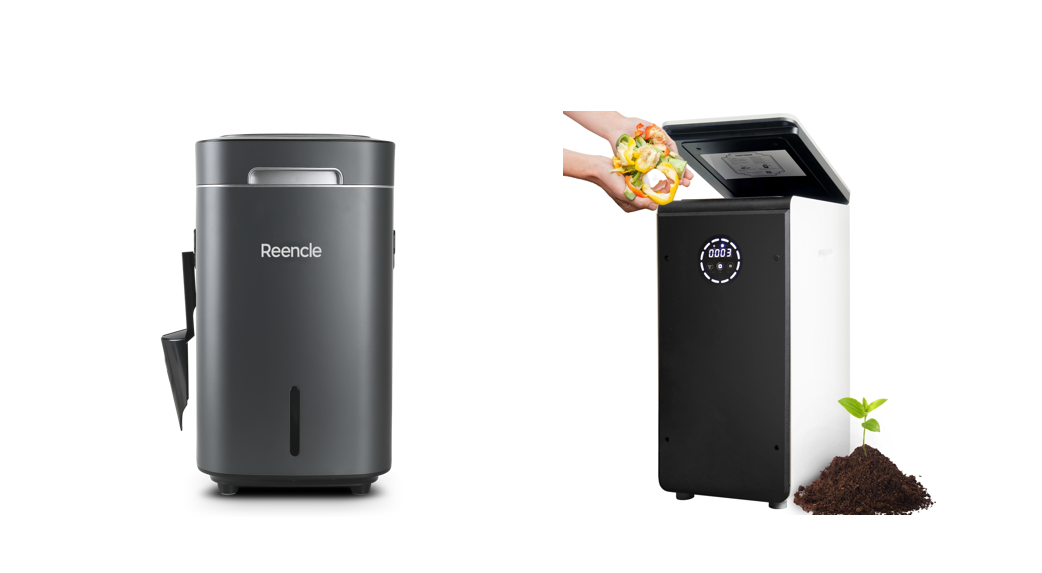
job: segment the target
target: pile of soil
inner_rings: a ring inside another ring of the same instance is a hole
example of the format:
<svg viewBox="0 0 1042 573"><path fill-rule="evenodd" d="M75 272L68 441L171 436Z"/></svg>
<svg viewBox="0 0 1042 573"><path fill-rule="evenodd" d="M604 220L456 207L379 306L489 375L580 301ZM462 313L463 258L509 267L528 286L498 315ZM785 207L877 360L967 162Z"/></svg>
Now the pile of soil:
<svg viewBox="0 0 1042 573"><path fill-rule="evenodd" d="M848 456L834 458L827 468L821 471L819 478L807 487L801 485L794 495L794 502L805 511L820 515L869 515L873 514L908 515L913 511L926 509L934 503L925 487L916 480L914 476L906 475L888 458L871 446L866 446L867 455L860 445Z"/></svg>

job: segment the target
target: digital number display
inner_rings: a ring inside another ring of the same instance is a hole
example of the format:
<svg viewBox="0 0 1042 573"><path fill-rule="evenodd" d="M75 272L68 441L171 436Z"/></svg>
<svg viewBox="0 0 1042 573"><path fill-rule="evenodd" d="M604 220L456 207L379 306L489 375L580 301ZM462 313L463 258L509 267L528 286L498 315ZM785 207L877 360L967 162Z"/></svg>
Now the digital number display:
<svg viewBox="0 0 1042 573"><path fill-rule="evenodd" d="M724 284L734 280L741 268L741 254L738 246L730 237L722 236L717 236L710 239L704 244L700 256L700 268L705 278L714 284Z"/></svg>

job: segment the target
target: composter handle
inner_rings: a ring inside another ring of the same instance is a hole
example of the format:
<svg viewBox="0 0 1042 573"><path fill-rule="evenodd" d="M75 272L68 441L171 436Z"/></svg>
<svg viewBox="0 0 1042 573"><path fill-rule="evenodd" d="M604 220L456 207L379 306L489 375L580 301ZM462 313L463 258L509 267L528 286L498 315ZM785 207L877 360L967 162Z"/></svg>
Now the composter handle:
<svg viewBox="0 0 1042 573"><path fill-rule="evenodd" d="M183 430L182 416L189 397L188 343L194 336L194 311L196 306L195 265L195 257L194 252L183 252L182 258L186 319L187 329L167 334L161 337L172 392L179 423L179 427Z"/></svg>

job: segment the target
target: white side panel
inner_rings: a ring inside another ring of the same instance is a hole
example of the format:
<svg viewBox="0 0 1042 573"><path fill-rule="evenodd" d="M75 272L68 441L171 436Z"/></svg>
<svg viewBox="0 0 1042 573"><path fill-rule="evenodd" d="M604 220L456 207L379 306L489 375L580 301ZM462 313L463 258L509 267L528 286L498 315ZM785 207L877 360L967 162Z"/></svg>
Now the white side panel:
<svg viewBox="0 0 1042 573"><path fill-rule="evenodd" d="M849 414L836 402L849 394L849 207L833 203L793 197L790 212L790 273L791 382L790 401L791 488L789 502L800 485L809 485L835 456L850 454Z"/></svg>

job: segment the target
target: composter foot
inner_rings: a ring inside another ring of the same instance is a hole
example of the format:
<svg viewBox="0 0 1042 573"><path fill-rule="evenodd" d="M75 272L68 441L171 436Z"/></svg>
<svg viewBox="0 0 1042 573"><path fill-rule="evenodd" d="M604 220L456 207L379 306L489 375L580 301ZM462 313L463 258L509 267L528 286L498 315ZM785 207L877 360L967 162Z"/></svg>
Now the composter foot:
<svg viewBox="0 0 1042 573"><path fill-rule="evenodd" d="M350 486L350 490L353 495L362 495L370 493L371 487L371 483L367 483L360 485L354 486Z"/></svg>
<svg viewBox="0 0 1042 573"><path fill-rule="evenodd" d="M677 494L676 492L676 499L679 500L689 500L695 498L694 494L688 493L682 493L678 492Z"/></svg>
<svg viewBox="0 0 1042 573"><path fill-rule="evenodd" d="M239 488L235 485L224 483L219 482L218 485L219 493L226 496L235 495Z"/></svg>
<svg viewBox="0 0 1042 573"><path fill-rule="evenodd" d="M769 507L772 509L785 509L787 506L787 501L782 501L780 502L775 503L773 502L769 502Z"/></svg>

